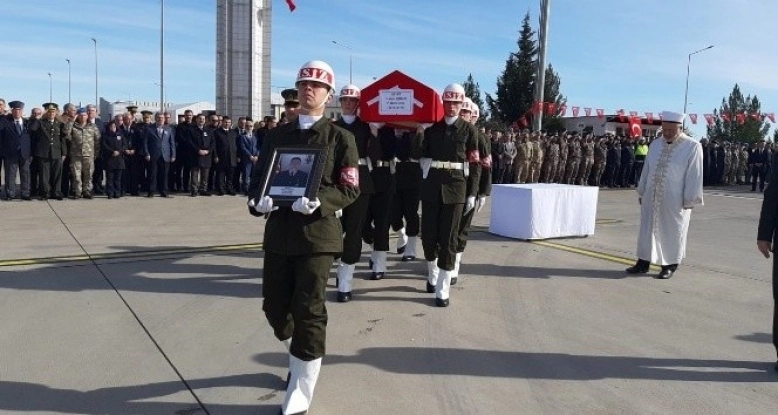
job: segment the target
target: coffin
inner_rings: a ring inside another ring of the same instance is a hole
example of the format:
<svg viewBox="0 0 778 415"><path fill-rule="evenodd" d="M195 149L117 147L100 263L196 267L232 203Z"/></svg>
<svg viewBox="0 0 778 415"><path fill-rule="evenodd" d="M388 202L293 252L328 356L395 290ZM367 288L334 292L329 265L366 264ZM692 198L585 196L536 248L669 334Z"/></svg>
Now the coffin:
<svg viewBox="0 0 778 415"><path fill-rule="evenodd" d="M443 118L443 110L441 98L435 90L399 71L395 70L362 89L360 103L360 118L366 122L383 123L399 127L414 128L420 123L433 123Z"/></svg>

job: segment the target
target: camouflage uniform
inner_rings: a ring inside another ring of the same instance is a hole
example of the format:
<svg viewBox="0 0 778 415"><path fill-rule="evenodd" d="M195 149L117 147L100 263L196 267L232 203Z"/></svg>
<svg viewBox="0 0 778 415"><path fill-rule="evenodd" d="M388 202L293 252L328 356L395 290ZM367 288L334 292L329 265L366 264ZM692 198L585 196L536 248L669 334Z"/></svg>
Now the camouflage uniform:
<svg viewBox="0 0 778 415"><path fill-rule="evenodd" d="M544 168L542 182L547 183L552 183L556 176L559 163L559 145L556 140L550 140L546 148L544 163Z"/></svg>
<svg viewBox="0 0 778 415"><path fill-rule="evenodd" d="M544 153L540 142L540 137L536 137L536 140L531 141L528 145L531 145L532 151L530 162L529 174L528 181L531 183L538 183L540 176Z"/></svg>
<svg viewBox="0 0 778 415"><path fill-rule="evenodd" d="M737 182L737 173L739 165L739 151L737 146L733 145L730 149L730 166L728 182L729 185L735 185Z"/></svg>
<svg viewBox="0 0 778 415"><path fill-rule="evenodd" d="M600 181L602 176L605 169L606 160L607 152L607 147L604 141L601 141L596 144L594 148L593 162L593 166L592 168L594 177L593 182L594 186L599 186L601 185Z"/></svg>
<svg viewBox="0 0 778 415"><path fill-rule="evenodd" d="M514 173L515 183L523 183L527 182L529 169L530 160L532 153L532 149L528 145L526 137L522 137L516 147L517 149L517 155L514 164Z"/></svg>
<svg viewBox="0 0 778 415"><path fill-rule="evenodd" d="M720 184L725 185L729 185L729 177L731 169L731 153L729 144L725 142L723 152L724 154L723 158L724 164L721 175L720 180Z"/></svg>
<svg viewBox="0 0 778 415"><path fill-rule="evenodd" d="M568 154L569 138L567 137L561 137L559 144L559 161L556 176L554 179L555 183L563 183L564 181L566 170L566 166Z"/></svg>
<svg viewBox="0 0 778 415"><path fill-rule="evenodd" d="M746 171L747 173L748 157L749 154L747 146L743 146L739 151L740 152L737 176L737 184L744 184L747 182Z"/></svg>
<svg viewBox="0 0 778 415"><path fill-rule="evenodd" d="M578 173L578 169L580 162L581 155L581 151L580 142L575 138L568 146L568 156L566 172L564 183L567 184L574 184L576 178Z"/></svg>
<svg viewBox="0 0 778 415"><path fill-rule="evenodd" d="M76 123L69 126L69 134L67 135L68 151L68 156L70 160L70 165L72 185L71 197L91 197L92 185L92 177L96 152L100 147L100 133L97 127L93 124L89 123L82 125Z"/></svg>
<svg viewBox="0 0 778 415"><path fill-rule="evenodd" d="M582 144L581 152L582 152L581 162L579 165L579 172L578 181L580 185L588 185L589 180L594 162L594 143L591 141L587 141Z"/></svg>

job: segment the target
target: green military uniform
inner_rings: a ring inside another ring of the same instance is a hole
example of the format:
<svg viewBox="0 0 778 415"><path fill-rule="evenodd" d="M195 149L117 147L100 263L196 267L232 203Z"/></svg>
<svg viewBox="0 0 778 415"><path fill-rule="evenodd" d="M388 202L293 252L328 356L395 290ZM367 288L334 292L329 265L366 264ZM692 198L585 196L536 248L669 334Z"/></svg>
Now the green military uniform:
<svg viewBox="0 0 778 415"><path fill-rule="evenodd" d="M594 162L593 167L593 185L599 187L601 184L601 179L605 169L607 156L607 147L604 141L600 141L595 145L593 158Z"/></svg>
<svg viewBox="0 0 778 415"><path fill-rule="evenodd" d="M100 133L98 129L94 124L88 123L81 125L75 123L70 125L70 132L67 136L68 144L68 157L70 161L70 168L72 185L70 197L77 198L83 196L91 199L92 182L93 172L95 166L96 150L100 148Z"/></svg>
<svg viewBox="0 0 778 415"><path fill-rule="evenodd" d="M588 185L594 163L594 142L590 141L590 137L581 146L581 162L579 166L579 174L578 181L580 185Z"/></svg>
<svg viewBox="0 0 778 415"><path fill-rule="evenodd" d="M370 198L366 221L363 230L363 239L374 248L371 253L371 262L372 268L371 279L382 279L386 271L386 257L389 247L390 209L395 190L394 166L396 137L394 128L384 126L378 130L377 140L380 150L373 160L373 169L371 174L375 190L374 194Z"/></svg>
<svg viewBox="0 0 778 415"><path fill-rule="evenodd" d="M573 139L573 141L569 143L568 148L568 152L566 174L564 182L566 184L574 184L578 174L578 169L580 164L581 150L580 144L577 139Z"/></svg>
<svg viewBox="0 0 778 415"><path fill-rule="evenodd" d="M437 258L437 267L450 272L454 269L456 253L457 237L463 209L463 205L468 197L476 197L478 191L481 172L479 161L479 134L474 126L458 117L450 126L441 120L425 130L421 145L420 158L430 158L432 162L427 178L422 180L421 189L422 213L422 243L426 260L433 261ZM458 163L453 167L445 163ZM469 177L465 173L465 169L469 169Z"/></svg>
<svg viewBox="0 0 778 415"><path fill-rule="evenodd" d="M737 184L746 184L748 179L746 176L748 161L748 156L749 154L747 146L744 146L739 150L740 154L739 158Z"/></svg>
<svg viewBox="0 0 778 415"><path fill-rule="evenodd" d="M555 182L554 181L558 167L559 159L559 146L555 138L549 140L546 146L545 152L543 174L540 182L549 183Z"/></svg>
<svg viewBox="0 0 778 415"><path fill-rule="evenodd" d="M532 141L527 144L531 147L532 151L530 161L530 165L528 175L527 182L532 183L538 183L540 177L542 162L543 164L544 154L543 149L540 143L540 137L537 137L537 140Z"/></svg>
<svg viewBox="0 0 778 415"><path fill-rule="evenodd" d="M333 261L343 248L342 226L335 213L353 203L359 197L358 152L353 135L323 117L307 129L302 131L297 122L285 124L269 131L263 141L260 161L252 173L249 192L249 201L260 198L262 181L270 168L268 161L276 148L293 146L326 147L326 160L317 197L322 205L311 214L305 215L294 211L289 207L281 207L269 214L264 233L263 310L278 340L292 339L290 352L292 356L305 361L321 358L325 353L327 314L325 303L326 284Z"/></svg>
<svg viewBox="0 0 778 415"><path fill-rule="evenodd" d="M732 145L730 151L730 166L728 182L729 185L733 185L737 184L737 172L739 165L739 150L736 145Z"/></svg>
<svg viewBox="0 0 778 415"><path fill-rule="evenodd" d="M472 183L478 186L477 193L479 198L489 196L491 192L491 146L489 141L485 135L478 132L478 146L480 161L480 179L478 183ZM472 209L466 212L463 212L457 237L455 274L452 278L451 285L455 284L459 269L459 262L464 251L467 243L472 220L476 209ZM468 187L467 192L468 195L472 194L472 190ZM470 186L472 182L468 181L468 186Z"/></svg>
<svg viewBox="0 0 778 415"><path fill-rule="evenodd" d="M569 141L569 137L564 136L560 138L559 149L559 160L557 172L555 180L558 183L564 183L566 173Z"/></svg>
<svg viewBox="0 0 778 415"><path fill-rule="evenodd" d="M47 114L39 120L31 120L28 127L31 133L32 143L32 152L39 169L39 195L41 199L54 198L62 200L63 196L61 192L62 166L62 159L66 154L67 149L66 138L68 131L67 126L56 118L50 120ZM48 111L54 111L58 108L56 104L49 103L42 106Z"/></svg>
<svg viewBox="0 0 778 415"><path fill-rule="evenodd" d="M723 185L729 185L729 178L732 165L731 162L731 152L729 143L724 143L723 152L723 159L724 165L722 171L721 170L720 183Z"/></svg>
<svg viewBox="0 0 778 415"><path fill-rule="evenodd" d="M417 146L420 138L415 132L404 132L397 140L395 147L395 153L397 162L395 175L396 189L393 199L391 214L391 226L394 231L400 232L403 228L408 239L402 258L405 261L416 259L416 242L420 229L420 219L418 211L420 200L420 188L422 177L422 173L417 159L412 157L412 153Z"/></svg>
<svg viewBox="0 0 778 415"><path fill-rule="evenodd" d="M530 166L530 162L532 155L532 148L526 137L522 137L519 142L515 144L515 148L516 156L514 162L514 176L513 181L508 183L523 183L528 182Z"/></svg>

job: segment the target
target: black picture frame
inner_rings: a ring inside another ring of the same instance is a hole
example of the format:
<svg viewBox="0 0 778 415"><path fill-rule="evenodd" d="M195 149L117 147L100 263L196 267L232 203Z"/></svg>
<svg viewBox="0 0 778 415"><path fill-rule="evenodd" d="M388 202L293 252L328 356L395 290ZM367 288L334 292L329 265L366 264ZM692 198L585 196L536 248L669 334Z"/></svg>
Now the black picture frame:
<svg viewBox="0 0 778 415"><path fill-rule="evenodd" d="M304 196L311 200L317 197L327 156L326 148L314 147L280 147L274 149L263 177L261 197L268 196L272 198L274 206L290 206L299 198ZM295 164L295 159L299 159L299 163Z"/></svg>

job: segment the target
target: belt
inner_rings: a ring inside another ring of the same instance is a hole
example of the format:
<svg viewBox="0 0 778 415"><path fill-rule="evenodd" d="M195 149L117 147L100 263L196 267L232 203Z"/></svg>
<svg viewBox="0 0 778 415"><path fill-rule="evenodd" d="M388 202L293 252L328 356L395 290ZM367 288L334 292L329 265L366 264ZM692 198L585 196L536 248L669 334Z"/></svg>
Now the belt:
<svg viewBox="0 0 778 415"><path fill-rule="evenodd" d="M379 160L375 162L374 163L374 167L390 167L391 163L392 162L388 161Z"/></svg>
<svg viewBox="0 0 778 415"><path fill-rule="evenodd" d="M461 162L438 161L432 161L430 167L435 168L441 169L458 170L464 170L465 164Z"/></svg>
<svg viewBox="0 0 778 415"><path fill-rule="evenodd" d="M406 160L394 159L399 163L405 163L409 162L413 163L417 163L420 161L417 159L410 158Z"/></svg>
<svg viewBox="0 0 778 415"><path fill-rule="evenodd" d="M369 160L366 158L360 158L358 162L358 165L363 166L369 166Z"/></svg>

